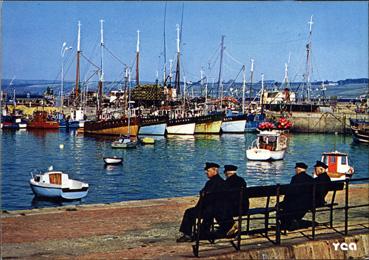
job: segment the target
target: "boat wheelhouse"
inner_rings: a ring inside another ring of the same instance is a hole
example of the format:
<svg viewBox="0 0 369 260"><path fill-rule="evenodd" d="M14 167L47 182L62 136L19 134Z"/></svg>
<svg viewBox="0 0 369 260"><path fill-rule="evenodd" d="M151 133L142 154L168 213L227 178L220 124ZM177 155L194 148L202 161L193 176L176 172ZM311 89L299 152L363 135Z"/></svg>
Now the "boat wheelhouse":
<svg viewBox="0 0 369 260"><path fill-rule="evenodd" d="M321 161L327 165L328 167L328 175L331 179L332 180L346 180L344 179L349 178L353 175L354 171L354 168L349 165L348 158L348 154L337 151L332 151L334 152L327 152L322 154L322 156Z"/></svg>

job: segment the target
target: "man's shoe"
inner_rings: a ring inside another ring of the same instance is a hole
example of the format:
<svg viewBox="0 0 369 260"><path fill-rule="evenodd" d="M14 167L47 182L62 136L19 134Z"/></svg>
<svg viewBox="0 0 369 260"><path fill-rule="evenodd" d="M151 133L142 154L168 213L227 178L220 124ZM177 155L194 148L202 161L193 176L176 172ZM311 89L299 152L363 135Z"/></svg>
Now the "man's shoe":
<svg viewBox="0 0 369 260"><path fill-rule="evenodd" d="M192 242L192 238L191 237L187 235L184 235L182 236L176 240L177 243L190 242Z"/></svg>

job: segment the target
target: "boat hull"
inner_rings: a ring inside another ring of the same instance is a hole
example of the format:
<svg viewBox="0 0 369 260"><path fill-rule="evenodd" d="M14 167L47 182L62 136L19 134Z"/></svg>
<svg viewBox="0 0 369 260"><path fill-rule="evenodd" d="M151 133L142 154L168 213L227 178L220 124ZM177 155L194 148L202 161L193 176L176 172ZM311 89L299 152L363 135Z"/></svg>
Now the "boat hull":
<svg viewBox="0 0 369 260"><path fill-rule="evenodd" d="M102 121L91 121L85 122L83 130L84 134L85 133L100 135L124 135L137 136L138 132L139 126L136 120L135 119L131 119L130 125L128 128L128 120L126 119L110 119L112 120Z"/></svg>
<svg viewBox="0 0 369 260"><path fill-rule="evenodd" d="M104 159L105 164L111 164L115 165L118 164L122 164L123 160L122 158L107 157L105 158Z"/></svg>
<svg viewBox="0 0 369 260"><path fill-rule="evenodd" d="M141 135L165 135L165 132L167 125L166 123L161 123L159 124L150 125L140 126L138 134Z"/></svg>
<svg viewBox="0 0 369 260"><path fill-rule="evenodd" d="M273 151L272 151L265 149L251 148L253 149L249 149L246 151L246 155L248 160L257 161L272 161L283 160L285 154L285 150Z"/></svg>
<svg viewBox="0 0 369 260"><path fill-rule="evenodd" d="M224 121L223 121L221 125L221 129L223 133L244 133L245 131L246 119L242 120Z"/></svg>
<svg viewBox="0 0 369 260"><path fill-rule="evenodd" d="M80 199L88 195L88 188L75 190L62 188L60 187L44 187L37 185L35 185L31 183L31 188L34 194L38 197L57 199L62 199L73 200Z"/></svg>
<svg viewBox="0 0 369 260"><path fill-rule="evenodd" d="M196 123L195 130L195 134L220 134L221 127L222 123L222 120L218 120L218 121L207 122L201 123Z"/></svg>
<svg viewBox="0 0 369 260"><path fill-rule="evenodd" d="M188 135L193 135L195 131L195 127L196 123L188 123L186 124L180 124L171 126L167 126L166 130L168 134Z"/></svg>
<svg viewBox="0 0 369 260"><path fill-rule="evenodd" d="M48 121L46 122L30 122L27 126L27 128L34 129L58 129L59 127L59 123L55 121Z"/></svg>

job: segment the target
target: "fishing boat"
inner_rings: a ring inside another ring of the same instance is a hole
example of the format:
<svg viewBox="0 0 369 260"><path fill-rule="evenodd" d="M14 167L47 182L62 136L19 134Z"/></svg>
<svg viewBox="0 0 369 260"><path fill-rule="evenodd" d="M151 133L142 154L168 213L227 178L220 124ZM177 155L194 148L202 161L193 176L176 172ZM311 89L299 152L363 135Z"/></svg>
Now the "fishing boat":
<svg viewBox="0 0 369 260"><path fill-rule="evenodd" d="M328 175L331 179L333 181L340 180L344 180L347 178L351 178L354 173L354 168L349 165L348 156L348 154L337 151L332 151L334 152L327 152L322 154L321 161L327 165L328 167Z"/></svg>
<svg viewBox="0 0 369 260"><path fill-rule="evenodd" d="M272 130L270 131L260 131L256 138L246 152L247 158L248 160L259 161L270 161L283 160L287 147L287 136L283 135L277 131Z"/></svg>
<svg viewBox="0 0 369 260"><path fill-rule="evenodd" d="M224 115L223 113L215 113L217 114L212 114L200 116L196 117L195 134L220 134L222 122Z"/></svg>
<svg viewBox="0 0 369 260"><path fill-rule="evenodd" d="M67 123L66 127L73 128L84 128L85 118L84 109L81 107L79 107L79 108L73 111L71 111L71 115L70 119Z"/></svg>
<svg viewBox="0 0 369 260"><path fill-rule="evenodd" d="M193 117L186 117L182 118L170 119L168 121L166 130L167 134L186 135L192 135L195 133L196 119Z"/></svg>
<svg viewBox="0 0 369 260"><path fill-rule="evenodd" d="M19 116L2 116L1 121L2 123L1 128L4 129L23 129L27 127L27 122Z"/></svg>
<svg viewBox="0 0 369 260"><path fill-rule="evenodd" d="M32 190L36 197L40 197L56 199L60 199L73 200L80 199L86 196L88 192L89 185L80 181L74 180L69 178L68 174L64 173L60 171L54 171L52 170L47 172L33 175L29 182Z"/></svg>
<svg viewBox="0 0 369 260"><path fill-rule="evenodd" d="M222 123L221 127L221 131L224 133L244 133L247 120L247 115L245 114L241 114L239 115L232 115L224 117Z"/></svg>
<svg viewBox="0 0 369 260"><path fill-rule="evenodd" d="M111 157L104 157L103 159L105 163L106 164L113 165L122 164L123 160L123 158L115 156Z"/></svg>
<svg viewBox="0 0 369 260"><path fill-rule="evenodd" d="M353 138L354 141L356 142L365 143L369 143L369 121L356 119L350 119L350 126L352 130Z"/></svg>
<svg viewBox="0 0 369 260"><path fill-rule="evenodd" d="M59 124L58 122L51 119L46 111L35 111L33 115L33 119L27 124L27 128L34 129L57 129L59 128Z"/></svg>
<svg viewBox="0 0 369 260"><path fill-rule="evenodd" d="M166 116L153 116L155 117L140 118L140 125L138 134L141 135L165 135L165 131L167 126L168 117Z"/></svg>

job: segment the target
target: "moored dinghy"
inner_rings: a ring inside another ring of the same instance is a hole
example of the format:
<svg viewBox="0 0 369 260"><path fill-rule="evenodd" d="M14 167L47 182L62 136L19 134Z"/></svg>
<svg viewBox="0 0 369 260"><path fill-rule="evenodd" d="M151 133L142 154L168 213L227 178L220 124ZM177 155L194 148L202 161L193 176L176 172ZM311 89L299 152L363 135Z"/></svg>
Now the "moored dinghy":
<svg viewBox="0 0 369 260"><path fill-rule="evenodd" d="M136 148L137 144L137 140L132 139L128 136L124 136L115 141L111 144L112 148Z"/></svg>
<svg viewBox="0 0 369 260"><path fill-rule="evenodd" d="M62 199L73 200L80 199L86 196L88 192L89 185L80 181L69 179L69 175L60 171L55 171L51 170L44 173L34 174L30 180L30 185L33 192L37 197L40 197L56 199Z"/></svg>
<svg viewBox="0 0 369 260"><path fill-rule="evenodd" d="M122 164L123 160L123 158L115 156L111 156L113 157L104 157L103 159L105 163L106 164L110 164L108 165L112 164L113 165Z"/></svg>

